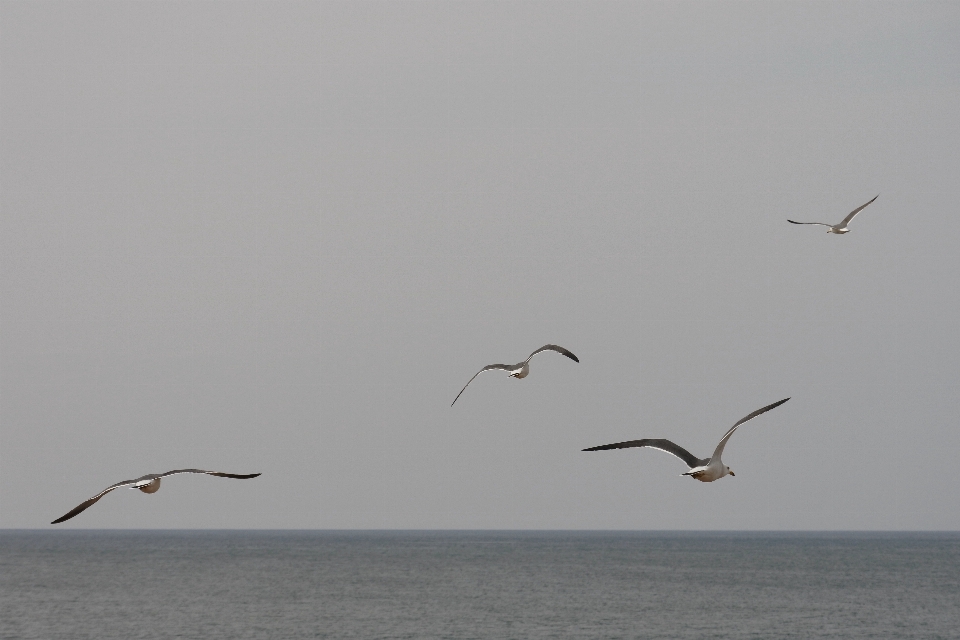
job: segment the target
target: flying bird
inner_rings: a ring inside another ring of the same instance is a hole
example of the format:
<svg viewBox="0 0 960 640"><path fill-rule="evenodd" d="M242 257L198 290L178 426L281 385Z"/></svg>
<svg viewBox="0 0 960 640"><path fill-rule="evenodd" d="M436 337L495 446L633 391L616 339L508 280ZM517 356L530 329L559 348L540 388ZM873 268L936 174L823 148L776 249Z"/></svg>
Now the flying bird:
<svg viewBox="0 0 960 640"><path fill-rule="evenodd" d="M579 363L579 359L573 353L566 349L557 345L547 344L533 352L525 361L513 365L501 364L492 364L485 367L476 373L463 388L451 404L451 408L463 392L476 377L481 373L490 370L503 370L509 372L510 377L521 379L526 377L529 373L529 362L537 354L547 350L555 351Z"/></svg>
<svg viewBox="0 0 960 640"><path fill-rule="evenodd" d="M727 442L736 429L741 425L766 412L783 404L791 398L786 398L755 411L740 420L727 431L717 446L711 458L707 459L699 459L680 446L666 439L643 439L604 445L582 450L591 451L637 447L647 447L657 449L671 454L681 459L690 467L690 471L680 474L692 477L703 482L711 482L727 475L735 476L734 472L722 463L721 456Z"/></svg>
<svg viewBox="0 0 960 640"><path fill-rule="evenodd" d="M134 480L123 481L110 486L95 496L85 501L63 516L55 520L51 524L61 523L76 516L91 506L109 492L122 487L128 487L132 489L138 489L143 492L152 494L158 491L160 487L161 478L176 474L188 473L205 474L214 476L238 479L247 479L257 477L260 473L241 475L195 469L179 469L160 474L148 474Z"/></svg>
<svg viewBox="0 0 960 640"><path fill-rule="evenodd" d="M830 225L825 223L809 222L798 222L788 219L788 222L795 224L806 224L819 225L828 227L828 233L840 234L844 234L848 232L847 224L851 222L856 215L875 200L876 200L879 194L871 200L850 212L841 222L835 225Z"/></svg>

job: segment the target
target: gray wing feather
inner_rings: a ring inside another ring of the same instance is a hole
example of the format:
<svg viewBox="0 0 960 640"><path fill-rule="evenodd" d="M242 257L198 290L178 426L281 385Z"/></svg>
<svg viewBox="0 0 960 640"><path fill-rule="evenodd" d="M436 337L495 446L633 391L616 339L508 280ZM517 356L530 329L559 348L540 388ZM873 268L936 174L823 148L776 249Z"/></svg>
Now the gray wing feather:
<svg viewBox="0 0 960 640"><path fill-rule="evenodd" d="M685 449L674 443L665 439L641 439L639 440L629 441L605 445L585 449L582 451L592 451L627 448L638 447L645 447L657 449L673 455L681 459L691 468L704 465L710 461L699 459Z"/></svg>
<svg viewBox="0 0 960 640"><path fill-rule="evenodd" d="M546 350L551 350L559 353L579 363L578 357L568 350L557 345L551 344L547 344L533 352L524 362L528 362L537 354Z"/></svg>
<svg viewBox="0 0 960 640"><path fill-rule="evenodd" d="M455 399L451 404L451 408L460 396L474 379L481 373L490 370L501 370L510 371L520 367L518 365L494 364L485 367L475 374L462 389Z"/></svg>
<svg viewBox="0 0 960 640"><path fill-rule="evenodd" d="M788 222L795 224L802 225L813 225L826 226L832 228L834 226L825 223L809 222L799 222L788 219Z"/></svg>
<svg viewBox="0 0 960 640"><path fill-rule="evenodd" d="M158 474L157 477L164 477L177 474L186 473L194 473L205 474L220 477L224 477L238 479L247 479L257 477L261 475L260 473L250 474L234 474L196 469L181 469L166 472L162 474Z"/></svg>
<svg viewBox="0 0 960 640"><path fill-rule="evenodd" d="M726 432L714 452L710 460L718 459L721 455L726 443L739 426L768 411L779 406L791 398L784 399L769 405L755 411L741 419Z"/></svg>
<svg viewBox="0 0 960 640"><path fill-rule="evenodd" d="M72 518L79 514L97 502L101 498L108 493L118 488L134 484L142 478L132 480L128 480L117 483L105 489L95 496L85 501L63 516L51 522L51 524L57 524L63 522Z"/></svg>
<svg viewBox="0 0 960 640"><path fill-rule="evenodd" d="M840 226L845 226L862 210L878 198L879 194L872 199L854 210L845 217Z"/></svg>

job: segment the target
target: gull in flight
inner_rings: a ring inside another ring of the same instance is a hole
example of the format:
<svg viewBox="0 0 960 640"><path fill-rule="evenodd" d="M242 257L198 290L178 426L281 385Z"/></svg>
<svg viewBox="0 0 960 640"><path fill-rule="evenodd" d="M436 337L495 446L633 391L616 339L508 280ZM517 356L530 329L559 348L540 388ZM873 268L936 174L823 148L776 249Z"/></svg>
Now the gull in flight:
<svg viewBox="0 0 960 640"><path fill-rule="evenodd" d="M127 487L151 494L159 490L162 477L178 474L189 473L205 474L214 476L238 479L247 479L257 477L260 473L241 475L195 469L179 469L160 474L149 474L136 479L123 481L110 486L95 496L85 501L63 516L55 520L51 524L61 523L76 516L91 506L109 492L122 487Z"/></svg>
<svg viewBox="0 0 960 640"><path fill-rule="evenodd" d="M734 472L722 463L721 456L727 442L736 429L741 425L766 412L783 404L791 398L786 398L757 410L743 418L727 431L717 446L711 458L707 459L699 459L680 446L666 439L643 439L604 445L582 450L591 451L637 447L647 447L657 449L671 454L681 459L690 467L690 471L680 474L692 477L703 482L711 482L727 475L735 476Z"/></svg>
<svg viewBox="0 0 960 640"><path fill-rule="evenodd" d="M476 373L463 388L451 404L451 408L463 392L476 377L481 373L490 370L503 370L509 372L510 377L521 379L526 377L529 373L529 362L537 354L547 350L555 351L579 363L579 359L573 353L566 349L557 345L547 344L533 352L525 361L513 365L501 364L492 364L485 367Z"/></svg>
<svg viewBox="0 0 960 640"><path fill-rule="evenodd" d="M835 225L830 225L825 223L807 222L798 222L788 219L788 222L795 224L808 224L819 225L828 227L828 233L840 234L844 234L848 232L847 224L851 222L856 215L875 200L876 200L879 194L871 200L850 212L841 222Z"/></svg>

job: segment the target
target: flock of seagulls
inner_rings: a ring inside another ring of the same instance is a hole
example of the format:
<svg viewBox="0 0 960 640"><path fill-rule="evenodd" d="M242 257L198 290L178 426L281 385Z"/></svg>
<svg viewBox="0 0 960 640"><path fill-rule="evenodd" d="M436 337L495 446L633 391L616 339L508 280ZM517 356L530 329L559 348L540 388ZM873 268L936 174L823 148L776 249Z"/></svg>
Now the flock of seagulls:
<svg viewBox="0 0 960 640"><path fill-rule="evenodd" d="M671 454L683 461L690 469L682 474L703 482L712 482L728 475L735 476L734 472L722 462L721 456L728 441L739 426L787 402L791 398L786 398L752 412L733 425L723 436L710 458L700 459L682 447L667 439L639 439L587 448L582 451L595 451L630 448L651 448ZM151 494L159 490L162 478L178 474L200 474L237 479L252 479L262 474L234 474L196 469L180 469L158 474L148 474L136 479L119 482L108 487L50 523L59 524L77 516L113 490L125 487ZM500 364L487 365L473 375L451 404L451 408L474 379L483 372L493 370L507 371L511 378L522 379L529 375L529 363L534 356L545 351L554 351L579 363L579 358L569 350L554 344L546 344L530 354L527 359L514 365ZM793 224L810 224L828 227L828 233L845 234L850 230L846 227L857 214L878 198L877 196L853 210L839 224L831 225L824 223L787 221Z"/></svg>

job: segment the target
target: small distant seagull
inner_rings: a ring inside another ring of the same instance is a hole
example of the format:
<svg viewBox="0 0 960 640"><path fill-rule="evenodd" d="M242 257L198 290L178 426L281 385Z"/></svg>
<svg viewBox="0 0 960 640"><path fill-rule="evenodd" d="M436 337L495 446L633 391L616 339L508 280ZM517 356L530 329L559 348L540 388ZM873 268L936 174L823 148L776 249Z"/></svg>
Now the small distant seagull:
<svg viewBox="0 0 960 640"><path fill-rule="evenodd" d="M782 400L755 411L743 418L727 431L719 443L710 459L699 459L680 446L666 439L644 439L611 444L586 449L582 451L591 451L638 447L647 447L657 449L671 454L681 459L690 467L690 471L680 474L692 477L703 482L711 482L727 475L735 476L734 472L722 463L721 456L725 446L730 437L739 426L764 413L786 402L790 397Z"/></svg>
<svg viewBox="0 0 960 640"><path fill-rule="evenodd" d="M160 487L161 478L172 475L185 473L206 474L214 476L238 479L247 479L257 477L260 473L241 475L195 469L179 469L160 474L149 474L136 479L123 481L110 486L95 496L87 500L63 516L55 520L51 524L61 523L76 516L91 506L109 492L122 487L137 489L145 493L156 493Z"/></svg>
<svg viewBox="0 0 960 640"><path fill-rule="evenodd" d="M879 194L866 203L855 209L844 218L839 224L831 225L823 223L809 222L798 222L788 219L788 222L795 224L806 224L819 225L828 227L828 233L840 234L844 234L848 232L847 224L851 222L858 213L878 198Z"/></svg>
<svg viewBox="0 0 960 640"><path fill-rule="evenodd" d="M519 379L525 378L529 373L529 361L537 354L547 350L555 351L579 363L579 359L573 353L566 349L557 345L547 344L533 352L525 361L513 365L499 364L488 365L476 373L463 388L451 404L451 408L463 392L476 377L481 373L490 370L503 370L509 372L510 376Z"/></svg>

